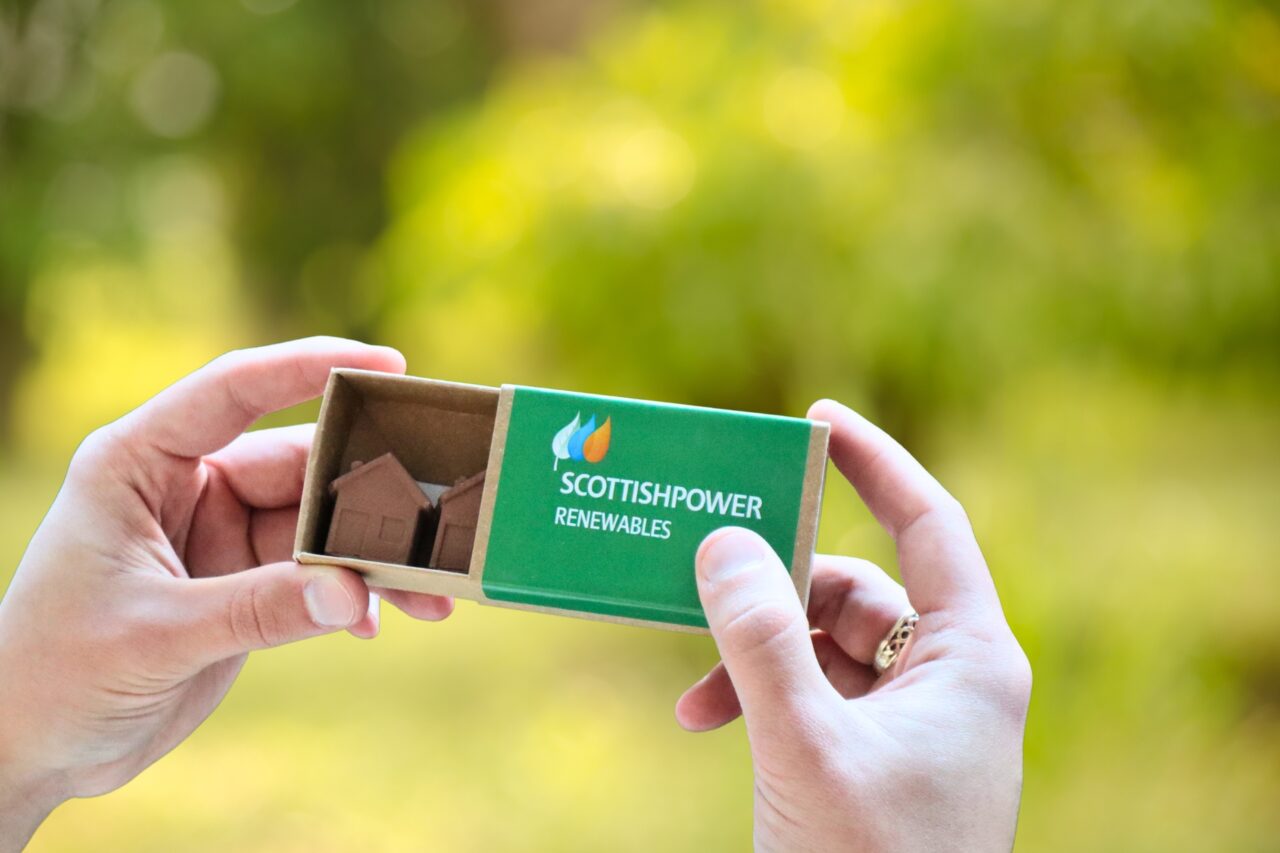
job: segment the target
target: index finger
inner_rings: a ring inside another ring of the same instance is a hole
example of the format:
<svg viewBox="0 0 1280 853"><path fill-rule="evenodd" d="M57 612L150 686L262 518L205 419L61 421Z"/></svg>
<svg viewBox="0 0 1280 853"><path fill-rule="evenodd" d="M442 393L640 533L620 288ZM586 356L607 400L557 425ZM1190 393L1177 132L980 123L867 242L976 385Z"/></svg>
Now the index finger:
<svg viewBox="0 0 1280 853"><path fill-rule="evenodd" d="M182 379L123 418L121 422L130 436L148 446L174 456L196 458L224 448L262 416L317 397L322 393L332 367L347 367L401 373L405 370L404 357L394 349L334 337L315 337L227 353Z"/></svg>
<svg viewBox="0 0 1280 853"><path fill-rule="evenodd" d="M859 415L836 401L822 400L812 405L807 416L831 424L829 451L832 461L853 486L876 518L896 541L899 565L909 600L922 617L931 612L980 613L1000 612L992 579L962 507L933 476L892 437Z"/></svg>

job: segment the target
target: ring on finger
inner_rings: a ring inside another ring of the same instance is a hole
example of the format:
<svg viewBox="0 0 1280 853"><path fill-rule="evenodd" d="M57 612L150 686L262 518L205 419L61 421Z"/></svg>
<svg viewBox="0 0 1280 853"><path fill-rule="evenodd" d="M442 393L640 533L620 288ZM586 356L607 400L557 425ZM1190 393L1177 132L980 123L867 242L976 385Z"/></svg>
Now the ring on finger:
<svg viewBox="0 0 1280 853"><path fill-rule="evenodd" d="M913 609L908 609L899 618L877 647L873 662L875 671L878 676L893 666L904 649L915 630L919 620L918 614Z"/></svg>

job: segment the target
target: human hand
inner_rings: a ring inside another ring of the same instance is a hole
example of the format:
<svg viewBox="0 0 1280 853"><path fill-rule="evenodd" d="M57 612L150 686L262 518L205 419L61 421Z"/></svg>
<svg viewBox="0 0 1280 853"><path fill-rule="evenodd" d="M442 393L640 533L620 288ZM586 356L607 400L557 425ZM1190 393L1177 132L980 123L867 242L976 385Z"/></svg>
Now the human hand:
<svg viewBox="0 0 1280 853"><path fill-rule="evenodd" d="M69 797L99 795L122 785L189 735L216 708L251 651L343 629L363 638L377 634L379 599L357 573L335 567L301 567L290 559L312 427L292 427L241 434L261 416L320 395L333 366L404 372L404 358L395 350L332 338L316 338L225 354L132 412L89 436L78 449L54 504L33 538L0 605L0 850L20 847L52 808ZM452 609L451 599L383 590L383 596L418 618L443 619Z"/></svg>
<svg viewBox="0 0 1280 853"><path fill-rule="evenodd" d="M905 590L873 564L849 557L817 556L807 619L781 561L758 535L735 527L715 531L704 541L697 555L698 588L723 661L679 699L676 717L687 730L708 731L743 714L752 751L755 785L754 836L757 849L789 851L1009 850L1013 842L1021 790L1023 733L1031 686L1030 666L1005 621L988 569L961 506L899 444L867 421L836 402L820 401L808 416L831 423L830 456L895 541ZM912 605L921 617L913 638L893 666L879 679L871 666L878 643Z"/></svg>

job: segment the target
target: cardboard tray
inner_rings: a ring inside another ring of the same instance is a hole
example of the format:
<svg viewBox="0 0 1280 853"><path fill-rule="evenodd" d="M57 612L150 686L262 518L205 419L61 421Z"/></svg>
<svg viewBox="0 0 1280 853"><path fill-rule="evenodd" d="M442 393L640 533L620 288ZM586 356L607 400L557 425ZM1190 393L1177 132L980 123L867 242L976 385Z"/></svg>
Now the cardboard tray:
<svg viewBox="0 0 1280 853"><path fill-rule="evenodd" d="M783 553L800 599L806 603L826 465L827 423L506 385L497 388L341 368L329 377L306 474L294 551L297 562L346 566L362 573L373 586L452 596L494 605L674 630L706 632L693 578L693 558L698 540L725 523L753 527ZM486 472L470 566L463 572L375 561L323 553L335 502L328 485L355 464L391 451L415 480L447 485ZM565 422L587 410L613 422L613 446L597 464L552 444Z"/></svg>

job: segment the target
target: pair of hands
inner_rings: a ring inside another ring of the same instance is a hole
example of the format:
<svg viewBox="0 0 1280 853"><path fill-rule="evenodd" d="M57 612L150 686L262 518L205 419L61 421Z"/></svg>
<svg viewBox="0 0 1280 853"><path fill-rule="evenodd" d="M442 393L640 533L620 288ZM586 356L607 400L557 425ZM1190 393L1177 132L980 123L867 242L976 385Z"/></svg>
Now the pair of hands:
<svg viewBox="0 0 1280 853"><path fill-rule="evenodd" d="M59 494L28 548L0 607L0 848L19 849L59 802L115 790L180 742L216 708L251 651L343 629L363 638L377 635L380 597L419 619L438 620L452 612L451 599L367 587L360 575L344 569L300 566L289 561L311 432L308 427L244 432L259 417L319 395L333 366L404 372L404 359L394 350L335 339L311 339L225 355L83 442ZM759 537L740 528L718 531L704 542L697 556L698 585L723 662L679 700L676 718L689 730L706 730L744 715L756 770L756 845L779 850L1008 848L1012 841L1020 789L1022 732L1030 686L1028 665L1003 619L989 574L959 505L895 442L855 414L825 401L809 413L832 424L831 457L896 539L910 598L922 617L913 643L892 670L878 680L868 664L879 640L907 606L907 593L875 566L846 557L818 557L809 616L802 611L782 564Z"/></svg>

